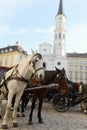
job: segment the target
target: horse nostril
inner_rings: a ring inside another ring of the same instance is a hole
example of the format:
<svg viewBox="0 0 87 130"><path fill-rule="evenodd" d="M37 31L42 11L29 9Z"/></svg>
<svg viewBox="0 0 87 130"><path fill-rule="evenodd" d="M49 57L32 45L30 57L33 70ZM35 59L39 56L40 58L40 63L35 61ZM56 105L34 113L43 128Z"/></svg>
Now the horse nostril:
<svg viewBox="0 0 87 130"><path fill-rule="evenodd" d="M40 80L43 80L43 75L40 74Z"/></svg>
<svg viewBox="0 0 87 130"><path fill-rule="evenodd" d="M42 79L42 75L40 73L40 79Z"/></svg>

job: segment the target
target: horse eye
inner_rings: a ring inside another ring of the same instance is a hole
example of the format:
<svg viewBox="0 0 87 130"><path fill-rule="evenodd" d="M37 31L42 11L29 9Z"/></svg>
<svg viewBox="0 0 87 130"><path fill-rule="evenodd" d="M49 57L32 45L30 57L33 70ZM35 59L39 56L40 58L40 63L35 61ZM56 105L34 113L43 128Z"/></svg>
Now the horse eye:
<svg viewBox="0 0 87 130"><path fill-rule="evenodd" d="M43 64L43 68L47 67L46 66L44 62Z"/></svg>
<svg viewBox="0 0 87 130"><path fill-rule="evenodd" d="M36 62L39 60L35 59L35 63Z"/></svg>

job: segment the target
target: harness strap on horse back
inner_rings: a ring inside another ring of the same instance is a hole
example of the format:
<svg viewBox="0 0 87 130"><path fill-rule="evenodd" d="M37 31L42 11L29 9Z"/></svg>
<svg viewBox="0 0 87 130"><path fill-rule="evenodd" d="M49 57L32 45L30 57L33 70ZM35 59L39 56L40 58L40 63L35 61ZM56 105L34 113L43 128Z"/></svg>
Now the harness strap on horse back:
<svg viewBox="0 0 87 130"><path fill-rule="evenodd" d="M7 80L5 80L5 74L3 77L3 82L4 83L0 84L0 89L4 84L4 86L6 90L7 91L8 91L7 84L6 85Z"/></svg>
<svg viewBox="0 0 87 130"><path fill-rule="evenodd" d="M6 79L5 78L5 73L3 74L3 78L2 76L3 81L0 85L0 87L5 86L5 87L8 92L7 83L10 79L11 80L15 80L13 79L17 80L27 83L29 82L29 80L24 78L24 77L19 74L18 69L17 70L18 65L16 65L14 70L12 72L10 76ZM16 71L15 75L14 73L13 75L14 71ZM17 72L18 74L20 77L17 76ZM12 66L12 68L13 68L13 67Z"/></svg>
<svg viewBox="0 0 87 130"><path fill-rule="evenodd" d="M17 68L16 69L16 76L17 80L27 83L29 82L29 80L23 77L19 72ZM19 78L17 75L17 74L20 76ZM12 79L14 79L13 77ZM18 68L18 65L17 66Z"/></svg>

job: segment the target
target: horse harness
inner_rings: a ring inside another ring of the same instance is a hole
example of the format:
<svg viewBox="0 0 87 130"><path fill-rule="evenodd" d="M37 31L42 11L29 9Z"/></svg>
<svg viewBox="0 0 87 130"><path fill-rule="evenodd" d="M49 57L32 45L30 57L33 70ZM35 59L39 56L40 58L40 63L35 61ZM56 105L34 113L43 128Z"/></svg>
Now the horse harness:
<svg viewBox="0 0 87 130"><path fill-rule="evenodd" d="M10 70L10 69L6 71L6 72L1 75L0 79L2 83L0 84L0 88L4 85L7 91L8 91L7 84L8 81L10 80L14 80L14 79L24 82L28 83L28 79L26 79L21 75L20 74L17 68L18 68L18 65L16 65L13 70L10 76L6 79L5 78L5 73ZM11 70L13 68L12 66ZM15 72L15 73L14 74L14 72ZM20 76L17 76L18 75Z"/></svg>
<svg viewBox="0 0 87 130"><path fill-rule="evenodd" d="M33 68L35 72L32 74L31 79L37 72L38 71L42 69L44 69L44 64L43 62L43 67L37 69L35 68L35 64L37 61L38 60L33 61L33 59L36 55L37 57L37 58L41 59L43 57L38 53L34 55L29 63L30 66L31 62L33 64Z"/></svg>
<svg viewBox="0 0 87 130"><path fill-rule="evenodd" d="M5 73L2 74L0 78L0 82L2 82L0 85L0 89L4 84L6 91L8 91L7 84L8 81L10 80L14 80L14 79L18 81L25 82L27 84L31 83L30 82L29 79L27 79L20 74L18 70L18 66L20 64L17 64L17 65L12 67L8 69L7 70L6 72L13 68L14 68L10 76L6 79L5 78ZM33 72L30 79L30 81L37 72L38 71L42 69L43 69L43 67L36 69L35 66L35 62L33 62L33 69L35 70L34 74ZM43 57L38 53L32 57L36 56L40 59ZM31 58L31 61L28 63L30 64L32 60ZM15 73L14 74L14 72L15 72ZM17 76L18 75L20 76Z"/></svg>

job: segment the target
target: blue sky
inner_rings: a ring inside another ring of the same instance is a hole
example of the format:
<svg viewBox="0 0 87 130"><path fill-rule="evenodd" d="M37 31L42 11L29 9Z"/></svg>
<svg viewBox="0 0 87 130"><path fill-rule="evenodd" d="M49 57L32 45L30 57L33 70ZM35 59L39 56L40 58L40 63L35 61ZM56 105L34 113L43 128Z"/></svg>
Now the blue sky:
<svg viewBox="0 0 87 130"><path fill-rule="evenodd" d="M15 41L20 41L22 46L25 50L30 51L30 49L38 50L38 47L41 43L46 41L48 43L53 44L54 38L54 37L55 17L57 13L59 5L59 1L61 0L0 0L0 48L10 45L13 45L17 42ZM66 47L66 51L69 52L79 52L83 53L87 52L87 0L63 0L64 10L66 17L67 17L66 22L67 32Z"/></svg>

